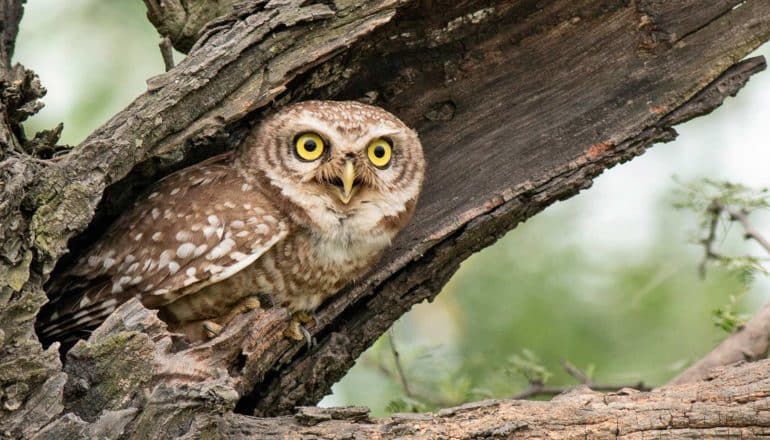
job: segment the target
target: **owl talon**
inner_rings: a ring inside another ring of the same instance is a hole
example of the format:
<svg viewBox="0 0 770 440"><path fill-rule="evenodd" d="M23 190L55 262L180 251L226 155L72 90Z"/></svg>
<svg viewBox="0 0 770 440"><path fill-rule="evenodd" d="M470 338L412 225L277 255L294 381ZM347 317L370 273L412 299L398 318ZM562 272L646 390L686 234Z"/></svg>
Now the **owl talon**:
<svg viewBox="0 0 770 440"><path fill-rule="evenodd" d="M295 319L302 324L313 323L313 325L317 324L317 320L314 314L302 311L298 311L293 314L293 318Z"/></svg>
<svg viewBox="0 0 770 440"><path fill-rule="evenodd" d="M308 323L312 321L315 325L315 317L305 312L295 312L292 316L289 326L283 334L290 339L297 341L305 341L307 345L308 349L310 349L317 345L316 340L303 324L304 323Z"/></svg>
<svg viewBox="0 0 770 440"><path fill-rule="evenodd" d="M206 321L202 323L203 330L205 334L209 339L213 339L221 333L223 329L223 326L212 321Z"/></svg>
<svg viewBox="0 0 770 440"><path fill-rule="evenodd" d="M251 296L243 300L237 305L236 305L228 316L231 319L236 316L254 310L261 308L261 304L258 298Z"/></svg>
<svg viewBox="0 0 770 440"><path fill-rule="evenodd" d="M303 325L299 325L299 330L301 331L304 338L306 342L308 350L309 350L316 346L317 345L317 341L315 339L310 333Z"/></svg>

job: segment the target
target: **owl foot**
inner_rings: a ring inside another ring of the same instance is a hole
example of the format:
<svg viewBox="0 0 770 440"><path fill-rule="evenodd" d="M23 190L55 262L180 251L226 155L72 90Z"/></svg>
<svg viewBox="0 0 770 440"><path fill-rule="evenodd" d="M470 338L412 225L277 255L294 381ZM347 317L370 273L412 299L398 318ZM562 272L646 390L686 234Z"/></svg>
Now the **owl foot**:
<svg viewBox="0 0 770 440"><path fill-rule="evenodd" d="M211 321L204 321L202 324L203 331L207 338L212 339L219 335L223 331L223 326L215 322Z"/></svg>
<svg viewBox="0 0 770 440"><path fill-rule="evenodd" d="M283 334L290 339L297 341L306 341L308 349L310 349L317 345L317 342L303 324L308 323L312 321L315 325L315 317L305 312L293 312L289 326Z"/></svg>
<svg viewBox="0 0 770 440"><path fill-rule="evenodd" d="M255 297L247 297L232 307L228 313L215 321L213 320L207 320L202 322L202 329L204 334L208 339L212 339L220 335L224 327L225 326L236 317L249 311L259 309L261 306L260 301Z"/></svg>
<svg viewBox="0 0 770 440"><path fill-rule="evenodd" d="M244 299L235 305L228 314L225 319L227 323L228 322L238 315L254 310L261 308L261 304L258 298L251 296Z"/></svg>

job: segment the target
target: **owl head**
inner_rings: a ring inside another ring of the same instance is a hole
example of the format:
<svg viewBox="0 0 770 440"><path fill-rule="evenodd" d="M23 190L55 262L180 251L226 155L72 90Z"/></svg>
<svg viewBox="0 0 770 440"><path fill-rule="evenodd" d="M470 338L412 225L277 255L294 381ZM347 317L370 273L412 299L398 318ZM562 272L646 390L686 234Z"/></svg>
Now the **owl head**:
<svg viewBox="0 0 770 440"><path fill-rule="evenodd" d="M418 197L424 176L425 164L422 148L416 133L392 114L380 108L356 102L306 101L285 108L263 121L244 144L241 156L246 171L261 175L261 180L270 186L284 204L292 208L286 210L299 223L329 231L338 230L342 223L364 230L381 227L385 222L400 227L408 220Z"/></svg>

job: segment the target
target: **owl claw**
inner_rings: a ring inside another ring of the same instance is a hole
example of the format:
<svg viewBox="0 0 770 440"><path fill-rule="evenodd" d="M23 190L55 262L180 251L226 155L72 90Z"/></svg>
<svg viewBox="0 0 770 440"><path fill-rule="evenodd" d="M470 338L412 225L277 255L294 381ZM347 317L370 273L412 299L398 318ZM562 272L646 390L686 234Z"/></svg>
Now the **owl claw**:
<svg viewBox="0 0 770 440"><path fill-rule="evenodd" d="M293 314L289 326L284 333L287 338L297 341L305 341L309 350L318 344L315 339L309 331L305 327L302 323L308 323L312 321L315 325L315 317L305 312L297 312Z"/></svg>
<svg viewBox="0 0 770 440"><path fill-rule="evenodd" d="M300 324L299 326L299 330L301 331L304 338L306 342L308 350L312 349L313 348L317 345L317 341L315 339L310 333L304 326Z"/></svg>
<svg viewBox="0 0 770 440"><path fill-rule="evenodd" d="M206 321L202 323L203 330L206 335L209 339L213 339L221 333L223 329L223 326L212 321Z"/></svg>

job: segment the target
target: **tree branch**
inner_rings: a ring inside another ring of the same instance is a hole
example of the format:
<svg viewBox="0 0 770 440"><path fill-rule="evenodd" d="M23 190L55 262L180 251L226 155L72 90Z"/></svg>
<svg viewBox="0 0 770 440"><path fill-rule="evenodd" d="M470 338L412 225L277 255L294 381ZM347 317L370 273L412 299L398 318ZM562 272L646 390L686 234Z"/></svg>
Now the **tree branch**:
<svg viewBox="0 0 770 440"><path fill-rule="evenodd" d="M20 21L23 14L23 5L26 0L2 0L0 3L0 33L2 34L0 38L0 64L5 69L10 68Z"/></svg>
<svg viewBox="0 0 770 440"><path fill-rule="evenodd" d="M744 237L747 239L753 239L769 253L770 253L770 243L754 226L748 219L748 211L741 209L736 209L732 207L721 204L719 205L722 210L730 215L731 220L738 221L742 226L744 230Z"/></svg>
<svg viewBox="0 0 770 440"><path fill-rule="evenodd" d="M494 1L355 0L335 2L257 1L207 26L187 56L175 69L148 80L148 91L60 160L43 162L15 156L0 162L0 348L1 432L23 438L44 429L50 437L99 429L128 430L145 437L228 430L225 420L273 423L230 415L233 408L248 414L288 414L296 405L316 403L348 369L358 355L414 304L434 297L464 259L553 202L576 194L604 169L639 155L652 143L674 139L672 125L712 110L766 65L760 58L735 63L770 37L770 4L762 0L720 0L706 6L695 0L620 2L606 0ZM215 339L191 348L167 332L164 323L134 300L122 305L88 340L71 349L63 373L54 347L43 352L32 331L35 314L45 299L42 285L68 248L75 254L60 261L60 268L85 247L146 185L174 169L238 144L251 125L278 105L309 98L357 99L363 97L395 113L419 131L427 152L429 174L416 216L378 267L362 281L342 292L319 311L317 325L311 328L319 344L313 351L280 337L288 323L281 309L255 310L237 318Z"/></svg>
<svg viewBox="0 0 770 440"><path fill-rule="evenodd" d="M626 385L612 385L595 383L586 373L579 369L568 361L563 361L563 366L566 372L576 379L583 386L593 391L606 392L617 392L624 389L633 389L639 391L648 391L652 390L642 382ZM527 389L510 397L513 399L527 399L535 397L550 397L569 392L575 389L575 386L556 387L550 386L546 386L542 380L531 381Z"/></svg>
<svg viewBox="0 0 770 440"><path fill-rule="evenodd" d="M488 400L426 414L397 414L383 418L369 418L365 408L299 408L295 415L269 418L257 418L232 413L216 414L193 420L184 428L158 430L163 439L182 434L189 438L205 435L215 438L238 439L265 438L299 438L332 440L358 438L399 439L453 438L457 439L502 438L522 439L553 438L629 439L650 438L662 439L705 438L757 438L770 434L770 414L765 410L770 404L770 360L714 371L709 381L661 388L650 393L627 389L604 395L580 386L550 401ZM80 438L93 438L98 426L118 426L114 430L121 434L133 414L107 414L101 416L100 423L90 425L71 419L62 419L48 428L46 434L57 431L80 434Z"/></svg>

